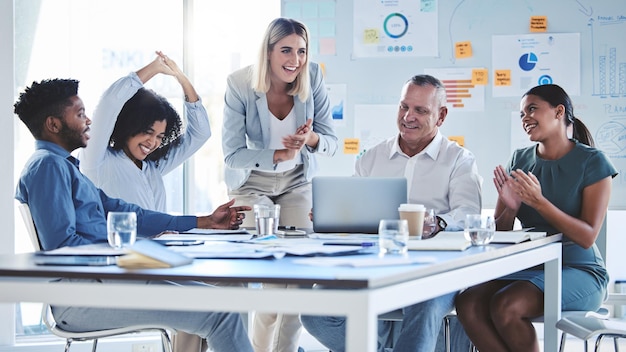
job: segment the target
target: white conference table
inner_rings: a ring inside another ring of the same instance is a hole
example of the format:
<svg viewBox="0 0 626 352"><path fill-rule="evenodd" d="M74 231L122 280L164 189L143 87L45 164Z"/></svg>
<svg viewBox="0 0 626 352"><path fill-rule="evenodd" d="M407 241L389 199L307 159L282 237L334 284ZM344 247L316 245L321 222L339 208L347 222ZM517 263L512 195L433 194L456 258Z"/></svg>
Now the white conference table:
<svg viewBox="0 0 626 352"><path fill-rule="evenodd" d="M293 263L294 257L279 259L196 259L193 264L174 268L130 270L117 267L40 266L33 263L33 254L0 255L0 302L43 302L60 305L109 307L116 308L225 311L240 312L256 311L347 316L347 352L376 352L377 316L381 314L540 264L546 264L545 308L544 351L558 351L558 332L555 325L561 315L561 237L559 235L514 245L490 245L483 247L472 247L464 251L422 251L409 253L410 257L435 256L435 263L361 268L308 266ZM200 286L144 285L134 280L195 280L228 283L236 282L294 284L301 288L284 289L233 287L208 288ZM57 277L116 279L119 283L95 284L80 282L50 282ZM311 289L312 284L322 284L325 289Z"/></svg>

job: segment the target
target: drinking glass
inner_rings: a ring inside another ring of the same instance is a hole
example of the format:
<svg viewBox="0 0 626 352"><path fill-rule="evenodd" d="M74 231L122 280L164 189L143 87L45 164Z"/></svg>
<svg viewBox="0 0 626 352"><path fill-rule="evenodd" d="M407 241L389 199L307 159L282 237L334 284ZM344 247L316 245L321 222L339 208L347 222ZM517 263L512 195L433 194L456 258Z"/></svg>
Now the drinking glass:
<svg viewBox="0 0 626 352"><path fill-rule="evenodd" d="M119 249L131 246L135 243L136 237L136 229L137 225L136 214L135 212L109 212L107 216L107 227L108 235L107 237L109 245L114 248Z"/></svg>
<svg viewBox="0 0 626 352"><path fill-rule="evenodd" d="M472 245L478 246L490 244L495 234L495 222L492 216L477 214L468 214L466 217L464 233L466 239L471 241Z"/></svg>
<svg viewBox="0 0 626 352"><path fill-rule="evenodd" d="M255 218L256 231L258 237L274 234L276 234L278 228L280 213L280 204L255 204L253 207Z"/></svg>
<svg viewBox="0 0 626 352"><path fill-rule="evenodd" d="M435 209L431 208L427 208L425 214L424 218L422 238L426 239L432 236L434 233L437 227L437 221Z"/></svg>
<svg viewBox="0 0 626 352"><path fill-rule="evenodd" d="M381 254L403 254L407 253L409 236L408 223L405 219L400 220L396 219L384 219L379 221L379 250Z"/></svg>

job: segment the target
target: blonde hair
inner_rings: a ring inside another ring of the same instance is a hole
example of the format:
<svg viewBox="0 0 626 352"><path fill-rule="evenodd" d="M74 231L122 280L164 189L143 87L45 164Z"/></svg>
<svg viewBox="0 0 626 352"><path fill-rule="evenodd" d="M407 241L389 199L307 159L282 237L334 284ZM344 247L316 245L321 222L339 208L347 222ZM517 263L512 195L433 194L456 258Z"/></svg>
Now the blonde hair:
<svg viewBox="0 0 626 352"><path fill-rule="evenodd" d="M298 21L287 18L277 18L271 22L267 28L262 42L260 47L257 64L254 66L252 74L252 89L258 92L267 93L271 85L270 78L269 54L273 49L276 43L289 35L296 34L303 38L306 44L306 53L307 59L300 72L294 81L288 85L288 89L287 94L298 97L302 102L307 100L310 93L309 60L310 62L309 47L309 39L308 30L304 24Z"/></svg>

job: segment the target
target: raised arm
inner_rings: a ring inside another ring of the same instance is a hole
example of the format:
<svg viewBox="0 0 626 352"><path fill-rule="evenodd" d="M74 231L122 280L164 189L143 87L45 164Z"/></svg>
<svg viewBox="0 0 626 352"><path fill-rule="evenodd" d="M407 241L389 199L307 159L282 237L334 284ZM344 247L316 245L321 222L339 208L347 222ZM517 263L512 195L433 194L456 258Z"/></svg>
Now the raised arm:
<svg viewBox="0 0 626 352"><path fill-rule="evenodd" d="M185 97L185 101L193 103L199 100L199 96L188 78L184 73L178 66L174 61L160 51L156 51L158 57L156 61L160 60L159 65L153 69L162 69L160 73L171 75L175 77L181 86ZM145 74L150 75L152 71L148 70L150 71Z"/></svg>
<svg viewBox="0 0 626 352"><path fill-rule="evenodd" d="M202 103L202 102L194 87L188 78L173 60L162 53L163 52L157 51L160 61L156 67L148 68L145 74L147 78L152 71L162 69L161 73L174 76L182 87L185 98L185 111L186 123L184 133L178 137L178 143L168 151L168 157L164 158L159 161L161 175L165 175L175 169L183 163L202 147L212 135L208 114Z"/></svg>
<svg viewBox="0 0 626 352"><path fill-rule="evenodd" d="M148 81L157 74L161 73L176 76L177 67L173 61L162 58L163 53L158 52L156 58L151 62L139 70L119 79L115 82L103 93L93 114L91 130L91 138L87 147L80 151L79 158L81 161L81 170L91 178L96 184L100 184L98 170L104 161L110 138L115 126L117 118L125 103ZM171 68L166 62L174 63L176 70Z"/></svg>

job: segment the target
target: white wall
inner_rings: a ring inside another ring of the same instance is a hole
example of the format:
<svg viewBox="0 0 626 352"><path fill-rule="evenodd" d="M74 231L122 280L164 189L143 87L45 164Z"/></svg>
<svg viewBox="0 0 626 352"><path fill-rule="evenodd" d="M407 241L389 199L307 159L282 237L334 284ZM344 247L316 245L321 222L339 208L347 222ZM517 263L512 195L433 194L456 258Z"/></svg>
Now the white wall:
<svg viewBox="0 0 626 352"><path fill-rule="evenodd" d="M626 236L623 235L626 228L626 210L612 210L608 212L607 223L607 254L606 263L610 276L611 282L618 280L626 280Z"/></svg>

